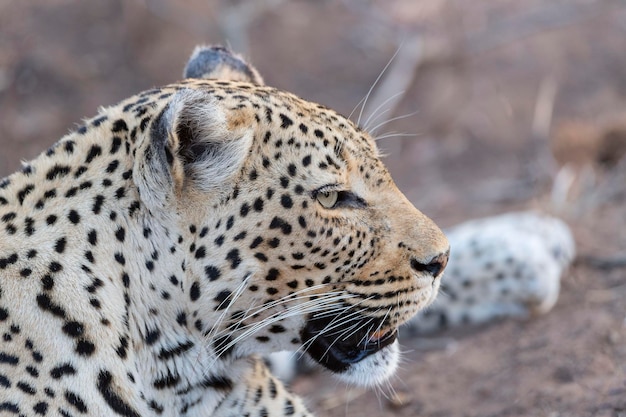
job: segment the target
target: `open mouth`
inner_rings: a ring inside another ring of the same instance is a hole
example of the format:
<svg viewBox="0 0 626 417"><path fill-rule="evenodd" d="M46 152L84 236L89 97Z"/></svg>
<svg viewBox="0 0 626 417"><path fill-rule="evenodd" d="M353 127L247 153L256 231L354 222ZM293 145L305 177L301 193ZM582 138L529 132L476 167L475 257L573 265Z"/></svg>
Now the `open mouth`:
<svg viewBox="0 0 626 417"><path fill-rule="evenodd" d="M397 338L397 330L393 329L385 331L373 330L379 328L378 324L369 319L363 319L359 323L349 319L349 325L342 323L342 318L335 316L328 317L322 316L317 318L310 318L302 332L302 340L306 347L305 351L317 362L333 372L340 373L345 371L352 365L379 351L394 342Z"/></svg>

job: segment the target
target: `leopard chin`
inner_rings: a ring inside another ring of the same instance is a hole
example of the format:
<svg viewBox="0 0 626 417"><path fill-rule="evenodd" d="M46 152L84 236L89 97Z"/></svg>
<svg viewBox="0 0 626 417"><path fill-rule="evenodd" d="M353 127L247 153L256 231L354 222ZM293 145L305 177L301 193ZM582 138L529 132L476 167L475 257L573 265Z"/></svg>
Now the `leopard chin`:
<svg viewBox="0 0 626 417"><path fill-rule="evenodd" d="M389 345L366 357L360 361L352 364L343 372L336 374L337 377L348 384L367 387L378 386L386 381L394 375L398 367L400 357L399 342L396 340Z"/></svg>

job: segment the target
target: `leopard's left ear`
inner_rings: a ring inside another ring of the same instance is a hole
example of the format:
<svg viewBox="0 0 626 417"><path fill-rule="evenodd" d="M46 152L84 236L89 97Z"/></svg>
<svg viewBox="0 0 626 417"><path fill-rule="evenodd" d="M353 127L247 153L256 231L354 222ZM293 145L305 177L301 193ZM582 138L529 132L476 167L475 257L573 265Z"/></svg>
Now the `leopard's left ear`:
<svg viewBox="0 0 626 417"><path fill-rule="evenodd" d="M216 46L199 46L195 49L186 66L183 74L184 78L201 78L225 80L236 81L244 81L259 85L264 85L263 80L258 71L241 56L224 47L215 45Z"/></svg>
<svg viewBox="0 0 626 417"><path fill-rule="evenodd" d="M213 194L227 192L232 189L234 179L241 169L252 145L253 137L250 118L254 117L248 108L226 110L216 98L206 91L198 90L184 89L177 92L169 103L153 122L147 139L138 150L133 174L143 199L145 194L150 195L157 207L173 197L184 187L194 187L200 191Z"/></svg>

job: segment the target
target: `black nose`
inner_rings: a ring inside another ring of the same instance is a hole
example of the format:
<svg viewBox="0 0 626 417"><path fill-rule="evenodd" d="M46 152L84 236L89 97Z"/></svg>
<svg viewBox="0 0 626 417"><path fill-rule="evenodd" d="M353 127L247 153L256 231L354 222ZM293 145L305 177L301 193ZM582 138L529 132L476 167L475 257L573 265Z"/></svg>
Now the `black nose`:
<svg viewBox="0 0 626 417"><path fill-rule="evenodd" d="M420 272L426 272L430 274L434 277L439 276L446 266L448 261L449 255L449 251L441 254L434 257L429 261L427 263L423 263L414 258L411 259L411 266L415 271Z"/></svg>

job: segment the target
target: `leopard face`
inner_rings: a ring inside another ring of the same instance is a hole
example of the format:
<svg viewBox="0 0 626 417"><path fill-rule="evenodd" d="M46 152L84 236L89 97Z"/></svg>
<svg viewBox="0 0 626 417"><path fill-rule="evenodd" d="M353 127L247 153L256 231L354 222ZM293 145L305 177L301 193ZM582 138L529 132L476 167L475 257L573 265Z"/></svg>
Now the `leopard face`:
<svg viewBox="0 0 626 417"><path fill-rule="evenodd" d="M213 324L209 335L227 335L215 347L218 355L229 353L235 356L297 348L351 382L376 383L391 375L397 364L396 328L434 300L447 259L448 243L440 230L401 194L380 160L374 139L336 112L267 87L231 82L193 82L181 88L153 126L152 138L168 131L169 143L157 150L154 141L147 143L144 153L166 153L157 160L166 161L168 150L174 157L172 163L159 169L173 177L173 210L183 214L178 221L180 230L192 226L207 233L185 236L197 253L188 266L203 302L199 314ZM217 158L227 161L211 166Z"/></svg>
<svg viewBox="0 0 626 417"><path fill-rule="evenodd" d="M173 206L164 210L178 214L177 222L193 255L187 266L199 302L199 315L212 325L206 336L224 335L214 347L218 355L229 354L236 356L287 349L302 349L321 364L353 381L368 383L382 380L394 370L397 362L396 327L434 300L447 256L447 242L435 225L411 205L395 186L377 154L375 142L346 119L332 111L265 87L234 83L195 82L180 89L152 127L151 138L168 135L168 143L147 142L140 151L163 165L147 172L164 172L165 178L137 177L137 184L146 183L147 194L152 184L172 184L167 194ZM222 158L217 167L206 165ZM213 97L218 94L224 97L220 102ZM217 143L203 142L209 137Z"/></svg>

